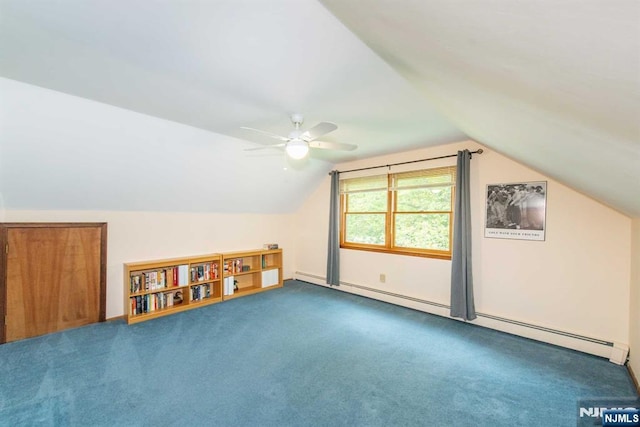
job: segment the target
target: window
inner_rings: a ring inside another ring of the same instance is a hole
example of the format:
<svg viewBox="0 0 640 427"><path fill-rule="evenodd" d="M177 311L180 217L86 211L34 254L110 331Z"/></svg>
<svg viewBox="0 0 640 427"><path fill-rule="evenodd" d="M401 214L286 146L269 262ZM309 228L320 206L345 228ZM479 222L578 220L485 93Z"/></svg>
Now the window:
<svg viewBox="0 0 640 427"><path fill-rule="evenodd" d="M451 255L451 242L453 218L453 205L455 185L455 167L439 168L400 173L371 176L341 180L341 247L346 248L417 255L450 259Z"/></svg>

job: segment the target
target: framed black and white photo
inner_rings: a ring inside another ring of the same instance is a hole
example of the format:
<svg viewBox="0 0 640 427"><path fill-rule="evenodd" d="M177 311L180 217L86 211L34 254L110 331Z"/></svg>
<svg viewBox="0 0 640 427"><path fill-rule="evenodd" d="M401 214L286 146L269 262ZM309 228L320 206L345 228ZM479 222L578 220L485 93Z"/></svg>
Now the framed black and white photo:
<svg viewBox="0 0 640 427"><path fill-rule="evenodd" d="M487 184L486 201L485 230L485 237L493 238L545 241L545 233L547 182L541 181L539 182L528 182L504 184Z"/></svg>

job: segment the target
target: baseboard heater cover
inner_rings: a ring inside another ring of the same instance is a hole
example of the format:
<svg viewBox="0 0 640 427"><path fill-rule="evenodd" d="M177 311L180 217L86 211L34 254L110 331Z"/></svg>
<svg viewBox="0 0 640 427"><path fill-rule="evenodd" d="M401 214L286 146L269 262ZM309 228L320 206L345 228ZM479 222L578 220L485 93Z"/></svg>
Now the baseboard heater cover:
<svg viewBox="0 0 640 427"><path fill-rule="evenodd" d="M594 338L573 333L532 324L484 313L476 312L478 317L513 327L501 328L497 325L474 323L478 325L529 338L565 347L608 358L613 363L624 365L627 361L629 349L627 345ZM457 320L448 316L449 305L386 291L348 282L339 281L341 285L370 293L382 295L420 304L422 308L412 305L396 304ZM514 327L523 328L572 339L587 344L586 346L574 346L564 344L552 339L546 340L539 337L533 337L528 334L522 334L513 331ZM325 277L296 270L295 275L296 279L323 286L327 286ZM395 302L372 296L372 298L395 304ZM434 307L436 310L425 310L429 306ZM315 280L307 280L303 278L313 279Z"/></svg>

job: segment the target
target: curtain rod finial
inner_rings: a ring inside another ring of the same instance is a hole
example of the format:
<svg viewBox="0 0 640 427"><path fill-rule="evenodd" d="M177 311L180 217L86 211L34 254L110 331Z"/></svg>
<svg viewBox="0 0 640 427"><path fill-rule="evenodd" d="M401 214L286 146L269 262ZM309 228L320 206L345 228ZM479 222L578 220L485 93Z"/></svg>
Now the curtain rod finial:
<svg viewBox="0 0 640 427"><path fill-rule="evenodd" d="M482 154L483 153L483 149L481 148L480 147L477 151L478 154Z"/></svg>

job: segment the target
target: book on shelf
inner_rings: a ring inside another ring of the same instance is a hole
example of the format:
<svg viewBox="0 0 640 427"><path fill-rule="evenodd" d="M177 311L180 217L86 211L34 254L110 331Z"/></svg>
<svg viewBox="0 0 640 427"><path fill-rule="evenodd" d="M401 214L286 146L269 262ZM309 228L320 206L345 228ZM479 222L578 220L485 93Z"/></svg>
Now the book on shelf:
<svg viewBox="0 0 640 427"><path fill-rule="evenodd" d="M243 259L241 258L237 258L239 259L234 259L232 263L232 273L239 273L243 271Z"/></svg>
<svg viewBox="0 0 640 427"><path fill-rule="evenodd" d="M178 286L183 286L188 285L189 281L189 266L185 264L186 265L179 265L178 268Z"/></svg>
<svg viewBox="0 0 640 427"><path fill-rule="evenodd" d="M225 278L224 277L223 286L223 291L224 295L233 295L234 293L234 284L235 280L234 276L229 276Z"/></svg>
<svg viewBox="0 0 640 427"><path fill-rule="evenodd" d="M164 293L166 300L166 306L168 307L172 307L174 302L174 292Z"/></svg>
<svg viewBox="0 0 640 427"><path fill-rule="evenodd" d="M165 275L166 279L166 285L165 287L169 288L175 286L174 278L174 274L175 268L171 267L169 267L166 271Z"/></svg>
<svg viewBox="0 0 640 427"><path fill-rule="evenodd" d="M277 269L272 269L270 270L266 270L262 272L262 276L261 287L267 287L279 284L279 270Z"/></svg>
<svg viewBox="0 0 640 427"><path fill-rule="evenodd" d="M133 274L132 276L131 274L130 287L130 293L136 293L141 291L141 275L139 274Z"/></svg>
<svg viewBox="0 0 640 427"><path fill-rule="evenodd" d="M158 283L158 275L156 271L153 271L148 273L149 279L149 283L148 290L153 290L157 289Z"/></svg>
<svg viewBox="0 0 640 427"><path fill-rule="evenodd" d="M198 301L203 300L211 296L211 284L202 284L204 285L191 286L191 301Z"/></svg>

